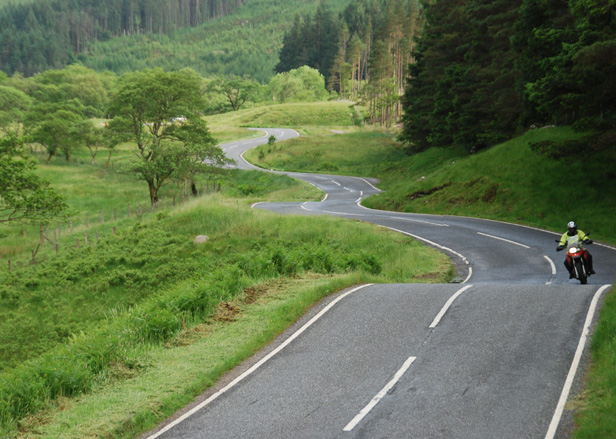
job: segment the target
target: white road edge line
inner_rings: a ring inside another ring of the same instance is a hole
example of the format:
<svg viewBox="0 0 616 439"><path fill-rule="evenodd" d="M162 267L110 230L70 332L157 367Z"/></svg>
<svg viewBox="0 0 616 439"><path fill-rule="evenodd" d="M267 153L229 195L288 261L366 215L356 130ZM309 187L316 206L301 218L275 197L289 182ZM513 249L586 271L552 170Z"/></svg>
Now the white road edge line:
<svg viewBox="0 0 616 439"><path fill-rule="evenodd" d="M472 287L472 285L468 285L458 290L455 294L451 296L442 308L429 326L430 330L434 328L440 323L440 321L445 314L459 295L461 295L463 292Z"/></svg>
<svg viewBox="0 0 616 439"><path fill-rule="evenodd" d="M459 253L447 247L441 245L437 243L413 234L394 228L386 226L381 226L389 229L406 235L429 244L433 246L442 250L447 251L457 256L462 259L464 263L468 265L469 263L466 257Z"/></svg>
<svg viewBox="0 0 616 439"><path fill-rule="evenodd" d="M409 357L397 372L392 379L355 417L355 418L346 425L343 430L347 432L351 431L380 401L395 385L401 378L411 365L415 361L416 357Z"/></svg>
<svg viewBox="0 0 616 439"><path fill-rule="evenodd" d="M487 234L480 232L476 232L480 235L488 237L506 242L525 248L529 249L531 247L526 245L513 241L503 238Z"/></svg>
<svg viewBox="0 0 616 439"><path fill-rule="evenodd" d="M294 340L311 326L340 301L351 294L357 291L374 284L363 284L341 295L330 303L279 346L226 386L192 409L154 434L145 439L154 439L158 437L171 429L205 407L235 386L258 369L287 346Z"/></svg>
<svg viewBox="0 0 616 439"><path fill-rule="evenodd" d="M577 348L575 355L573 360L558 403L548 430L544 439L553 439L556 433L575 376L577 371L582 354L589 334L589 330L595 311L599 299L602 293L612 285L608 284L601 287L595 294L590 305L584 326Z"/></svg>
<svg viewBox="0 0 616 439"><path fill-rule="evenodd" d="M379 192L383 192L383 191L375 187L374 185L364 178L358 178L363 181L375 190Z"/></svg>
<svg viewBox="0 0 616 439"><path fill-rule="evenodd" d="M552 259L546 255L544 255L544 258L550 263L552 272L552 278L546 284L546 285L550 285L552 282L553 278L556 274L556 268L554 263Z"/></svg>

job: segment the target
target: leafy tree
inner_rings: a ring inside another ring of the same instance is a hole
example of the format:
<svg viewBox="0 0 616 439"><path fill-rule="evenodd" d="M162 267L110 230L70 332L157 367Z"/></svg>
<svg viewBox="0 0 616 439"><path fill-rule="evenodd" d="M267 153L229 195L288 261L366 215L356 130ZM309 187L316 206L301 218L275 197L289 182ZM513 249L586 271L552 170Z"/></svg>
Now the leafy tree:
<svg viewBox="0 0 616 439"><path fill-rule="evenodd" d="M50 162L51 158L59 152L63 153L66 160L70 160L70 156L72 151L80 146L79 135L76 129L77 124L83 119L83 106L78 99L69 101L56 103L43 103L33 106L27 115L25 121L26 130L32 141L41 144L48 151L48 157L46 163Z"/></svg>
<svg viewBox="0 0 616 439"><path fill-rule="evenodd" d="M210 92L223 95L231 106L233 111L237 111L249 100L256 100L257 95L260 85L256 82L249 79L243 79L233 75L232 77L223 79L215 80L211 82L208 88Z"/></svg>
<svg viewBox="0 0 616 439"><path fill-rule="evenodd" d="M216 145L199 113L205 105L201 93L201 79L187 71L165 72L161 69L152 69L138 72L124 74L119 80L117 92L112 96L109 111L113 118L109 126L120 138L131 139L137 149L136 159L132 164L130 170L147 183L152 205L158 203L158 190L171 178L183 178L194 172L206 173L212 168L218 168L229 162Z"/></svg>
<svg viewBox="0 0 616 439"><path fill-rule="evenodd" d="M0 138L0 224L31 221L43 224L60 215L67 207L63 198L45 181L36 174L36 164L23 152L23 139L14 135L10 134Z"/></svg>
<svg viewBox="0 0 616 439"><path fill-rule="evenodd" d="M19 90L9 86L0 85L0 130L4 131L5 133L15 127L15 124L23 122L25 114L32 104L32 99L26 94Z"/></svg>
<svg viewBox="0 0 616 439"><path fill-rule="evenodd" d="M87 148L90 153L91 160L91 164L94 165L99 148L103 146L105 142L103 128L97 127L94 122L88 119L82 119L75 124L73 130L75 131L72 133L74 137L79 139Z"/></svg>
<svg viewBox="0 0 616 439"><path fill-rule="evenodd" d="M325 100L328 96L323 75L315 69L307 66L303 66L297 69L294 69L288 72L277 74L270 82L268 86L272 97L275 101L284 102L308 102Z"/></svg>

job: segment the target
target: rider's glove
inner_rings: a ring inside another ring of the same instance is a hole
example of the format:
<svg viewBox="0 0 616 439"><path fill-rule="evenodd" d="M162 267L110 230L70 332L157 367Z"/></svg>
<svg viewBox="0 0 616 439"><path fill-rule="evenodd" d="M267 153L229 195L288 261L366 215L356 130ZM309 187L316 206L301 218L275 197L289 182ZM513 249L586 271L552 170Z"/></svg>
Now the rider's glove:
<svg viewBox="0 0 616 439"><path fill-rule="evenodd" d="M586 239L582 242L585 244L591 244L594 242L590 239Z"/></svg>
<svg viewBox="0 0 616 439"><path fill-rule="evenodd" d="M565 247L564 245L559 245L556 250L558 251L562 251Z"/></svg>

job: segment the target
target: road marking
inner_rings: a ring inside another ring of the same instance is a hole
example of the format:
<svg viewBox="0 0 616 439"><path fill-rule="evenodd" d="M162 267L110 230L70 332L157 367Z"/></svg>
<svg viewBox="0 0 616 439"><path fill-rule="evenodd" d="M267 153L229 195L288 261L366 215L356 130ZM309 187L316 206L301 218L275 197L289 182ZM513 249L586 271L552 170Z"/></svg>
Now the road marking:
<svg viewBox="0 0 616 439"><path fill-rule="evenodd" d="M392 379L355 417L355 418L346 425L343 430L347 432L351 431L380 401L395 385L401 378L411 365L415 361L416 357L409 357L397 372Z"/></svg>
<svg viewBox="0 0 616 439"><path fill-rule="evenodd" d="M389 216L388 219L391 219L405 221L420 223L437 226L440 227L449 227L449 225L447 224L442 223L438 223L427 221L419 220L410 218L398 217Z"/></svg>
<svg viewBox="0 0 616 439"><path fill-rule="evenodd" d="M506 242L525 248L529 249L530 247L526 245L513 241L503 238L487 234L480 232L476 232L480 235L488 237Z"/></svg>
<svg viewBox="0 0 616 439"><path fill-rule="evenodd" d="M422 241L442 250L447 251L457 256L462 259L464 263L468 265L469 263L466 257L459 253L447 247L443 246L439 244L416 235L394 228L386 226L382 226L394 231L401 233L414 238L418 240Z"/></svg>
<svg viewBox="0 0 616 439"><path fill-rule="evenodd" d="M383 191L377 188L367 180L363 178L358 178L363 181L375 190L379 192L383 192Z"/></svg>
<svg viewBox="0 0 616 439"><path fill-rule="evenodd" d="M584 326L577 348L575 355L566 380L558 403L547 433L546 434L545 439L553 439L556 433L573 381L578 368L581 357L589 334L589 330L599 298L603 292L612 285L608 284L601 287L595 294L590 305Z"/></svg>
<svg viewBox="0 0 616 439"><path fill-rule="evenodd" d="M205 407L235 386L258 369L287 346L304 332L340 301L354 292L374 284L363 284L341 295L334 300L293 334L279 346L245 372L236 378L226 386L192 409L154 434L145 439L155 439L174 427Z"/></svg>
<svg viewBox="0 0 616 439"><path fill-rule="evenodd" d="M472 275L472 266L469 266L468 270L468 274L464 281L460 283L463 284L464 284L469 281Z"/></svg>
<svg viewBox="0 0 616 439"><path fill-rule="evenodd" d="M442 318L451 306L458 296L468 289L472 287L472 285L467 285L459 290L453 295L449 299L442 308L433 321L428 327L432 329L436 327L439 323Z"/></svg>
<svg viewBox="0 0 616 439"><path fill-rule="evenodd" d="M546 285L550 285L552 282L553 278L556 274L556 268L554 263L551 258L547 257L549 256L544 255L544 258L550 263L552 272L552 276L550 280L550 281L547 282Z"/></svg>

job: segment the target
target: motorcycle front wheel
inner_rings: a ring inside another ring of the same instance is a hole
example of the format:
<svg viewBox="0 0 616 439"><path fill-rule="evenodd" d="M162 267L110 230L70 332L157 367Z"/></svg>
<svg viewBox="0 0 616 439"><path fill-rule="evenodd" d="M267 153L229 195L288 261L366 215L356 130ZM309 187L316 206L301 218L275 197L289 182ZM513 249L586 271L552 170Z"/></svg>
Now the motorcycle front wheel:
<svg viewBox="0 0 616 439"><path fill-rule="evenodd" d="M578 279L580 280L581 284L587 284L587 278L586 274L584 270L583 263L581 259L576 259L575 262L575 269L578 275Z"/></svg>

